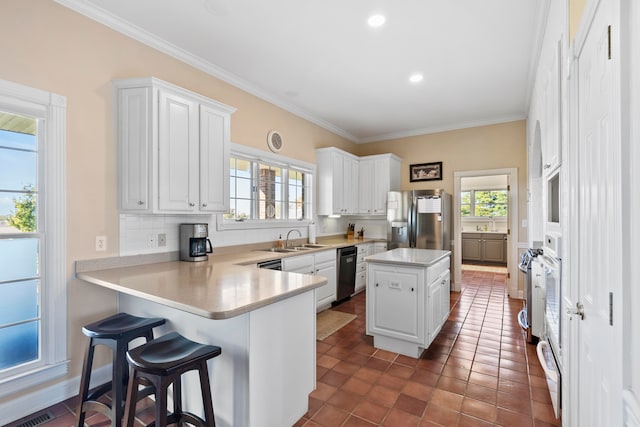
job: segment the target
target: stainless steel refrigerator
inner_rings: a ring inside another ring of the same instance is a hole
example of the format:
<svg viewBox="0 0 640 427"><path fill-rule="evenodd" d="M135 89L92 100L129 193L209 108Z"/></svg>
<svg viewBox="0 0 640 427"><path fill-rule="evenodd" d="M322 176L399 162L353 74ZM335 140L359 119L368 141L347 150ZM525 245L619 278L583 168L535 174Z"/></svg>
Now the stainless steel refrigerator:
<svg viewBox="0 0 640 427"><path fill-rule="evenodd" d="M388 249L393 249L401 247L450 250L451 246L452 226L451 195L441 190L411 190L409 191L393 191L388 193L387 200L387 233Z"/></svg>

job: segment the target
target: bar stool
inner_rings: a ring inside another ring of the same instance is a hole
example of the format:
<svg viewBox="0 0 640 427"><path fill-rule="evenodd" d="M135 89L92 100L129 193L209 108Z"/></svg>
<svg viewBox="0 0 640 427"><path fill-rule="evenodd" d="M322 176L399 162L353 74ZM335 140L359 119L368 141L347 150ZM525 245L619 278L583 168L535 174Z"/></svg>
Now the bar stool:
<svg viewBox="0 0 640 427"><path fill-rule="evenodd" d="M185 423L206 427L215 427L215 420L207 364L207 360L219 356L221 352L221 348L217 346L200 344L192 341L175 332L166 335L148 342L127 352L127 359L131 368L125 412L126 427L133 426L136 407L138 388L141 381L147 381L155 386L156 405L155 410L156 414L155 423L149 424L158 427L164 427L168 424L178 423L178 425ZM198 370L204 409L204 420L194 414L182 411L181 375L192 370ZM167 395L168 387L173 383L173 414L167 415Z"/></svg>
<svg viewBox="0 0 640 427"><path fill-rule="evenodd" d="M77 426L82 427L84 423L86 412L95 411L103 413L110 418L112 426L121 427L124 412L125 386L128 381L128 368L126 362L126 354L130 341L143 336L147 342L153 339L153 328L164 324L167 320L160 318L143 318L124 313L119 313L82 327L82 332L90 338L88 347L86 351L80 384L80 400L77 417ZM89 394L89 389L95 346L104 345L110 348L113 352L112 375L111 381L101 385ZM111 405L96 400L109 391L111 389ZM155 392L151 387L147 387L144 391L146 396Z"/></svg>

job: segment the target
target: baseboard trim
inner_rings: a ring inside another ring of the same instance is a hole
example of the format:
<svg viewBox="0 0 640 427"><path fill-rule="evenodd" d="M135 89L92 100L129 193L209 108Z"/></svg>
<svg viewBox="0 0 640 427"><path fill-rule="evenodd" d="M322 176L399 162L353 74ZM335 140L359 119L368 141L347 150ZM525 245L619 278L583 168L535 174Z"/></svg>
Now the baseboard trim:
<svg viewBox="0 0 640 427"><path fill-rule="evenodd" d="M80 382L80 376L63 381L47 387L40 388L35 391L7 401L0 404L0 425L5 425L42 410L68 399L78 394ZM99 368L94 369L91 377L92 379L90 387L94 387L111 380L111 365L107 364Z"/></svg>

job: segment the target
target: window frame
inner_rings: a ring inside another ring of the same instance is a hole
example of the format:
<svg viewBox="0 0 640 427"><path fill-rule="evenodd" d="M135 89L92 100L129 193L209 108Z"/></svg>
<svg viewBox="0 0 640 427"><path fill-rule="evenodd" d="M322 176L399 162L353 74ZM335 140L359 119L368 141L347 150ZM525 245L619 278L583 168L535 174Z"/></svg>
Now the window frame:
<svg viewBox="0 0 640 427"><path fill-rule="evenodd" d="M41 235L40 257L41 263L41 322L39 338L41 339L39 360L6 370L0 374L0 398L16 392L67 374L68 370L67 349L66 233L66 181L65 162L66 140L66 97L4 80L0 80L0 109L9 112L37 118L39 129L38 146L39 212L39 228L36 234Z"/></svg>
<svg viewBox="0 0 640 427"><path fill-rule="evenodd" d="M252 204L251 209L253 219L239 221L224 219L224 214L217 214L216 227L217 231L247 229L284 228L298 227L307 225L313 221L315 202L314 188L315 182L316 168L314 164L234 143L231 143L230 158L238 158L252 162L252 175L253 187L257 185L257 171L259 163L282 168L283 212L288 216L289 200L289 194L288 175L289 169L305 173L305 182L304 187L308 189L309 193L306 198L308 210L304 219L256 219L258 212L258 199L255 195L256 191L252 197Z"/></svg>
<svg viewBox="0 0 640 427"><path fill-rule="evenodd" d="M504 216L476 216L476 201L475 192L478 191L490 192L491 191L502 191L506 192L507 196L507 201L504 203L498 203L507 207L507 213L509 206L509 192L508 188L475 188L473 189L461 190L459 196L461 201L460 204L460 215L461 219L482 219L482 220L491 218L500 219L508 219L508 213ZM462 194L467 192L471 193L470 194L470 211L473 215L466 216L462 215L461 209L463 205L467 205L466 203L462 204Z"/></svg>

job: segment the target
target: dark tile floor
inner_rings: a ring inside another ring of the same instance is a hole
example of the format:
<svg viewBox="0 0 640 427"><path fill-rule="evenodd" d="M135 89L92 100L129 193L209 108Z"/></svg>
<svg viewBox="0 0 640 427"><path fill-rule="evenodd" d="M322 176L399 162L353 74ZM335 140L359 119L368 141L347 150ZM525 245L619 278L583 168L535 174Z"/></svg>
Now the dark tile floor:
<svg viewBox="0 0 640 427"><path fill-rule="evenodd" d="M371 337L365 336L365 294L361 293L335 309L356 314L356 319L324 340L317 342L317 387L309 399L309 412L295 424L306 427L403 426L541 426L562 425L554 416L543 372L536 357L534 346L525 343L516 318L523 301L508 298L505 289L506 275L502 272L469 270L463 271L463 293L451 293L451 313L440 334L419 360L373 348ZM72 398L48 409L56 418L42 425L48 427L69 426L74 423L77 398ZM151 409L149 404L139 406L135 427L151 422ZM89 426L108 426L108 420L102 414L95 414L85 420ZM15 427L24 420L20 420L9 425Z"/></svg>
<svg viewBox="0 0 640 427"><path fill-rule="evenodd" d="M502 272L468 270L463 271L463 293L451 293L451 313L440 334L419 360L373 348L372 338L365 335L365 296L360 294L335 309L359 315L355 320L326 339L317 343L317 389L310 395L309 411L296 425L305 427L400 426L548 426L562 424L554 416L543 372L535 354L535 347L526 344L517 321L517 313L522 307L522 301L508 298L506 291L506 273Z"/></svg>

